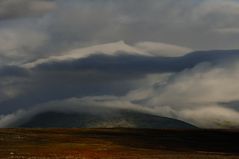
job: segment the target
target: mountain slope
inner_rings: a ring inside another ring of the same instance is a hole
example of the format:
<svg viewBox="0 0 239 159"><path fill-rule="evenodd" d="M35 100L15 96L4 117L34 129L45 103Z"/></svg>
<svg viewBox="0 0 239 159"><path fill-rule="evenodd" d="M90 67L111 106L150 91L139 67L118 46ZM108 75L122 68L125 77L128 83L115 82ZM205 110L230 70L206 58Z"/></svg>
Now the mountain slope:
<svg viewBox="0 0 239 159"><path fill-rule="evenodd" d="M58 128L56 127L65 128L71 128L75 127L82 128L109 128L120 127L143 128L196 128L196 127L181 121L173 119L162 117L140 112L124 110L120 110L119 112L115 113L110 113L110 112L103 114L97 114L84 112L80 113L76 113L72 112L71 113L55 112L51 111L38 114L34 116L28 121L20 125L19 127L34 128Z"/></svg>

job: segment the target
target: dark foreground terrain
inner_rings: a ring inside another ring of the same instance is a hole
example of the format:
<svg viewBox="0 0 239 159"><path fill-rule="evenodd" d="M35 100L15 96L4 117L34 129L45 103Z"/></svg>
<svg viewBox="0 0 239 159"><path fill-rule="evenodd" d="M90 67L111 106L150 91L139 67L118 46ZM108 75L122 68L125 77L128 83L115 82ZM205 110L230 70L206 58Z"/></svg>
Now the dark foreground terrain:
<svg viewBox="0 0 239 159"><path fill-rule="evenodd" d="M77 158L82 159L122 159L126 158L133 159L157 159L159 158L166 159L234 159L239 158L239 131L223 130L163 130L141 129L0 129L0 158L7 159L7 158L20 159L28 158L29 159L36 159L40 158L45 159L55 159L60 158L73 159Z"/></svg>

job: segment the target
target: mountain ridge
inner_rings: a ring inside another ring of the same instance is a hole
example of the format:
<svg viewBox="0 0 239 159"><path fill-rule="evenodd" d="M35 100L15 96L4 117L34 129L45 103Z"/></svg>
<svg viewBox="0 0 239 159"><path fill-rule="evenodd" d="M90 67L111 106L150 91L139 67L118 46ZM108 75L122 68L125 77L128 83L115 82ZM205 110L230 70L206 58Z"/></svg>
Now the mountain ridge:
<svg viewBox="0 0 239 159"><path fill-rule="evenodd" d="M119 128L117 127L126 128L160 128L164 129L173 128L197 128L192 125L182 121L165 117L162 117L141 112L124 110L120 110L119 112L110 112L103 114L99 114L83 112L64 112L50 111L37 114L24 123L21 124L17 127L26 128Z"/></svg>

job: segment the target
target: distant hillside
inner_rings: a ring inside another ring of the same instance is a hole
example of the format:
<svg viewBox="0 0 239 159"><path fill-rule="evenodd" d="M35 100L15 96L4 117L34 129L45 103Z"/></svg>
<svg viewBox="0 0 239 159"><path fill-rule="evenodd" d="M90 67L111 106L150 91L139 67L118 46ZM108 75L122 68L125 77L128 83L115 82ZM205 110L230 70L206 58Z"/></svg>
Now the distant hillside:
<svg viewBox="0 0 239 159"><path fill-rule="evenodd" d="M34 116L28 121L24 123L19 125L19 127L34 128L91 128L113 128L117 127L140 128L184 128L182 129L189 128L197 128L185 122L169 118L161 117L145 113L125 110L121 110L117 112L108 112L103 114L95 113L90 113L84 112L78 113L70 112L72 113L55 112L51 111L38 114Z"/></svg>

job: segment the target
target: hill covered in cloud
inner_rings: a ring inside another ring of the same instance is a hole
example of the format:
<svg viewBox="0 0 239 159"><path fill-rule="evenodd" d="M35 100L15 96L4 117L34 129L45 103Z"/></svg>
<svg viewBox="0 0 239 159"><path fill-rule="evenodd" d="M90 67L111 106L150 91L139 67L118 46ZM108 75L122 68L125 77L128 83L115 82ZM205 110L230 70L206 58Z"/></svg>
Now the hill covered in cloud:
<svg viewBox="0 0 239 159"><path fill-rule="evenodd" d="M1 104L6 106L5 111L10 112L17 110L22 110L12 114L2 116L1 121L2 126L7 126L9 123L27 118L33 109L34 114L50 109L52 112L60 110L68 110L68 107L74 107L74 111L87 107L94 109L107 106L111 108L120 108L138 110L142 110L155 115L163 117L168 117L185 121L199 127L214 128L238 127L238 110L234 103L238 100L237 91L238 89L236 84L237 78L238 62L239 55L237 50L225 51L200 51L194 52L178 57L169 57L146 55L142 55L137 53L117 52L114 54L93 53L85 57L81 57L71 58L59 56L59 60L52 60L47 59L39 63L35 63L29 67L27 65L2 67L1 74L3 88L1 91L5 96L5 100L2 95ZM7 94L13 84L12 91L16 94ZM9 79L12 83L6 83Z"/></svg>
<svg viewBox="0 0 239 159"><path fill-rule="evenodd" d="M158 128L165 129L177 129L175 128L184 129L196 129L196 127L181 121L164 117L162 117L150 114L137 111L121 109L107 108L102 107L96 109L101 109L101 112L93 111L88 111L90 112L85 111L79 112L75 111L69 112L51 111L39 113L31 117L26 120L21 120L21 118L17 121L9 124L8 126L11 127L35 128L121 128L149 128L160 129Z"/></svg>

